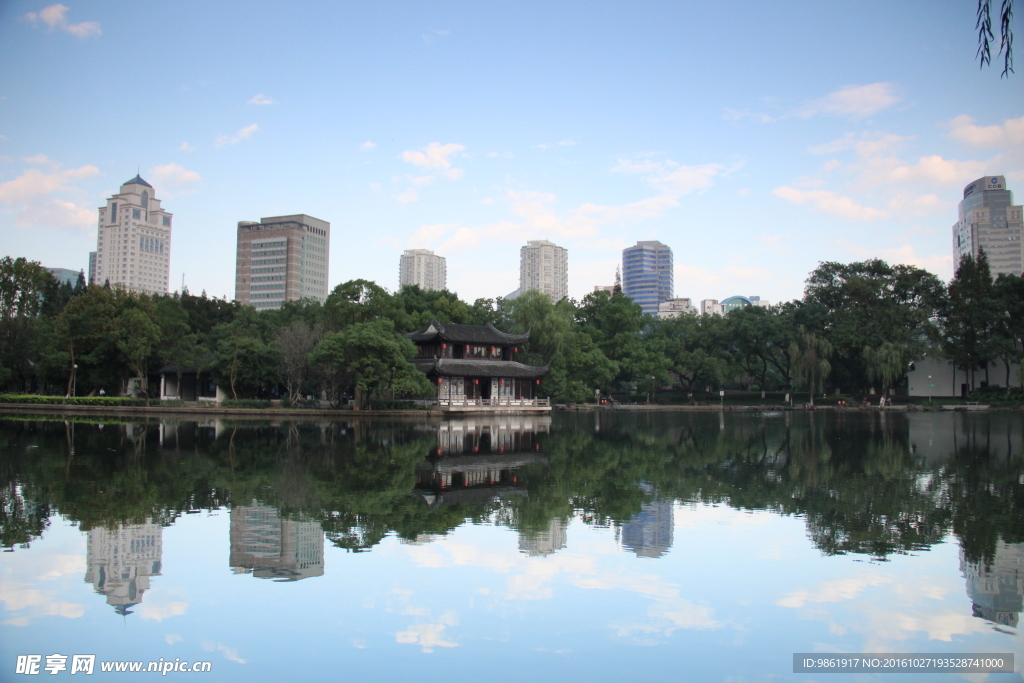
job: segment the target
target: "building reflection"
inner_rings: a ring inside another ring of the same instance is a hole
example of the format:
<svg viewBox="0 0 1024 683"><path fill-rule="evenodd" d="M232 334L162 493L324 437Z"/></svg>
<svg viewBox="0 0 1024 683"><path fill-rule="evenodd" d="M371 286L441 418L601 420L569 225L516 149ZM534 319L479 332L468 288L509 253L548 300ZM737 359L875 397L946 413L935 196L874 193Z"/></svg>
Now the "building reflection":
<svg viewBox="0 0 1024 683"><path fill-rule="evenodd" d="M566 522L561 519L554 519L549 522L549 529L540 531L520 531L519 536L519 550L531 557L542 557L550 555L565 547L567 543L567 531Z"/></svg>
<svg viewBox="0 0 1024 683"><path fill-rule="evenodd" d="M237 574L250 573L255 577L279 581L293 581L324 575L324 533L320 524L313 521L294 521L282 518L276 508L254 502L251 506L236 506L230 512L230 565Z"/></svg>
<svg viewBox="0 0 1024 683"><path fill-rule="evenodd" d="M162 526L148 521L144 524L123 524L112 528L98 527L87 531L87 567L85 582L92 583L95 591L106 596L107 604L113 606L117 613L123 615L132 614L130 608L142 602L144 592L150 588L150 577L160 575L162 551Z"/></svg>
<svg viewBox="0 0 1024 683"><path fill-rule="evenodd" d="M966 580L967 593L973 604L973 615L1000 625L1016 628L1024 604L1024 543L1009 544L999 540L992 563L978 562L967 562L962 548L960 556L960 568Z"/></svg>
<svg viewBox="0 0 1024 683"><path fill-rule="evenodd" d="M496 415L450 420L438 426L436 445L427 458L416 465L416 484L413 494L423 499L431 509L446 505L490 503L499 498L526 497L527 493L519 470L530 465L548 466L548 458L540 452L537 434L549 432L551 416L509 415Z"/></svg>
<svg viewBox="0 0 1024 683"><path fill-rule="evenodd" d="M617 531L617 536L621 546L633 552L639 557L657 558L667 554L673 544L673 499L656 499L652 502L643 504L640 513L624 524ZM641 487L648 494L653 493L652 488L644 483Z"/></svg>

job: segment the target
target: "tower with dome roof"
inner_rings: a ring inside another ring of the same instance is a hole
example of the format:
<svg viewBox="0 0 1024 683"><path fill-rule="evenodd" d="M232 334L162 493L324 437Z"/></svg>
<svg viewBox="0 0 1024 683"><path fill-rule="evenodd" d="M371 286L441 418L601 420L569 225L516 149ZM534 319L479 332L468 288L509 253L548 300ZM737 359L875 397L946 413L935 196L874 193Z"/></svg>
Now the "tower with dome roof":
<svg viewBox="0 0 1024 683"><path fill-rule="evenodd" d="M120 186L120 192L110 197L104 206L98 208L97 248L94 259L90 257L93 283L101 285L107 283L130 290L152 294L164 294L168 292L172 225L172 215L163 209L153 186L138 175Z"/></svg>

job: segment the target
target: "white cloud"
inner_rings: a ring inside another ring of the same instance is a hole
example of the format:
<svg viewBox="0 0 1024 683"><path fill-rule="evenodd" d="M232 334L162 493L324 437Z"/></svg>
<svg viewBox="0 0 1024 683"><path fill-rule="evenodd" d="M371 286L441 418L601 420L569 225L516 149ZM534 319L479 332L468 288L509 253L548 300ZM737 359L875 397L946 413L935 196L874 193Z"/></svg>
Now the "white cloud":
<svg viewBox="0 0 1024 683"><path fill-rule="evenodd" d="M893 134L848 133L842 138L809 148L808 152L815 155L833 154L846 151L853 150L861 157L871 157L890 154L908 142L913 140L915 136L901 136Z"/></svg>
<svg viewBox="0 0 1024 683"><path fill-rule="evenodd" d="M59 170L59 165L40 155L30 158L35 163L45 163L51 165L51 171L47 173L35 168L30 168L14 179L0 184L0 205L15 207L14 226L19 227L38 227L64 229L91 229L97 216L93 209L53 195L67 194L76 190L72 184L76 181L96 175L100 171L94 166L88 165L75 169Z"/></svg>
<svg viewBox="0 0 1024 683"><path fill-rule="evenodd" d="M892 582L893 580L875 573L868 573L860 576L833 580L822 583L815 589L804 589L790 593L776 601L777 605L790 608L801 608L810 603L829 603L852 600L858 597L866 588Z"/></svg>
<svg viewBox="0 0 1024 683"><path fill-rule="evenodd" d="M458 643L446 639L445 629L449 626L454 626L458 624L458 620L454 611L449 610L442 614L437 623L419 624L409 626L406 630L395 633L396 642L402 644L419 644L424 653L432 653L436 647L458 647Z"/></svg>
<svg viewBox="0 0 1024 683"><path fill-rule="evenodd" d="M830 114L860 118L872 115L897 103L900 99L896 92L896 88L893 83L881 82L872 84L859 86L846 86L810 103L799 111L796 115L806 118L820 114Z"/></svg>
<svg viewBox="0 0 1024 683"><path fill-rule="evenodd" d="M907 192L899 192L887 202L887 207L891 213L901 215L911 215L916 216L932 214L955 209L955 204L943 201L934 193L918 194Z"/></svg>
<svg viewBox="0 0 1024 683"><path fill-rule="evenodd" d="M987 163L973 160L966 161L950 160L938 155L930 155L919 158L916 163L902 163L896 160L890 162L883 160L874 164L862 174L863 181L876 183L894 182L905 183L914 182L951 186L957 186L985 174Z"/></svg>
<svg viewBox="0 0 1024 683"><path fill-rule="evenodd" d="M369 186L371 190L378 191L382 189L382 188L381 184L374 182L376 183L371 183Z"/></svg>
<svg viewBox="0 0 1024 683"><path fill-rule="evenodd" d="M238 130L233 136L221 135L216 139L215 144L218 148L238 143L249 138L260 129L258 124L254 123Z"/></svg>
<svg viewBox="0 0 1024 683"><path fill-rule="evenodd" d="M851 260L864 260L874 258L878 258L891 263L907 264L921 268L930 272L945 280L952 278L954 268L952 255L947 253L924 256L918 255L914 247L910 244L889 248L867 248L860 244L846 241L838 241L837 243L846 248L852 256Z"/></svg>
<svg viewBox="0 0 1024 683"><path fill-rule="evenodd" d="M179 151L190 152L195 150L194 146L189 144L187 141L183 141L179 147L178 146Z"/></svg>
<svg viewBox="0 0 1024 683"><path fill-rule="evenodd" d="M458 228L457 224L431 224L420 226L408 240L410 246L416 248L422 247L424 245L430 246Z"/></svg>
<svg viewBox="0 0 1024 683"><path fill-rule="evenodd" d="M369 150L374 149L377 145L373 141L368 140L361 144L359 149L365 150Z"/></svg>
<svg viewBox="0 0 1024 683"><path fill-rule="evenodd" d="M226 659L241 664L245 664L246 660L240 657L237 648L226 646L220 643L214 643L208 641L201 644L204 650L210 652L221 651Z"/></svg>
<svg viewBox="0 0 1024 683"><path fill-rule="evenodd" d="M277 104L277 102L271 98L261 93L256 95L246 102L247 104L261 106L265 106L270 105Z"/></svg>
<svg viewBox="0 0 1024 683"><path fill-rule="evenodd" d="M443 145L433 142L425 147L418 150L403 151L401 158L405 161L422 167L445 169L451 168L450 156L465 149L463 145L452 143Z"/></svg>
<svg viewBox="0 0 1024 683"><path fill-rule="evenodd" d="M54 163L44 154L39 154L32 156L23 158L22 160L27 163L37 165L51 166Z"/></svg>
<svg viewBox="0 0 1024 683"><path fill-rule="evenodd" d="M946 125L949 130L949 137L970 146L982 148L1003 148L1024 145L1024 116L1014 119L1007 119L1002 125L979 126L974 124L974 120L965 114L950 120Z"/></svg>
<svg viewBox="0 0 1024 683"><path fill-rule="evenodd" d="M200 181L201 177L197 172L188 170L176 163L170 163L165 165L154 167L151 172L155 183L159 186L174 188L186 187Z"/></svg>
<svg viewBox="0 0 1024 683"><path fill-rule="evenodd" d="M165 634L165 640L169 646L179 642L183 642L183 638L177 634Z"/></svg>
<svg viewBox="0 0 1024 683"><path fill-rule="evenodd" d="M187 602L173 602L161 604L154 603L150 601L142 604L138 610L141 619L147 620L162 621L165 619L185 614L188 606Z"/></svg>
<svg viewBox="0 0 1024 683"><path fill-rule="evenodd" d="M826 190L801 190L788 186L781 186L772 191L774 195L791 203L801 205L809 204L820 212L847 220L861 222L868 222L885 217L885 212L872 208L859 205L851 198Z"/></svg>
<svg viewBox="0 0 1024 683"><path fill-rule="evenodd" d="M44 23L50 31L57 29L73 34L80 38L84 38L101 35L100 23L92 21L70 24L66 17L69 8L61 4L57 4L46 7L39 12L30 12L24 15L26 19L33 23Z"/></svg>
<svg viewBox="0 0 1024 683"><path fill-rule="evenodd" d="M398 202L404 204L413 202L418 200L419 196L415 189L411 188L401 194L395 197Z"/></svg>
<svg viewBox="0 0 1024 683"><path fill-rule="evenodd" d="M415 177L410 176L408 177L413 186L426 186L432 184L435 179L435 175L427 175L423 176L419 176Z"/></svg>

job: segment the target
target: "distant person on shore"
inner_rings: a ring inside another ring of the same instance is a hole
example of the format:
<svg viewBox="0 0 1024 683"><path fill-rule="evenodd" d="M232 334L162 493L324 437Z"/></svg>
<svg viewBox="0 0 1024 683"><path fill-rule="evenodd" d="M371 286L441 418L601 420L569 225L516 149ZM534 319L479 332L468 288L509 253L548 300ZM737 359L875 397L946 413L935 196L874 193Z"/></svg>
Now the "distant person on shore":
<svg viewBox="0 0 1024 683"><path fill-rule="evenodd" d="M100 387L99 393L100 397L105 396L105 389L101 388Z"/></svg>

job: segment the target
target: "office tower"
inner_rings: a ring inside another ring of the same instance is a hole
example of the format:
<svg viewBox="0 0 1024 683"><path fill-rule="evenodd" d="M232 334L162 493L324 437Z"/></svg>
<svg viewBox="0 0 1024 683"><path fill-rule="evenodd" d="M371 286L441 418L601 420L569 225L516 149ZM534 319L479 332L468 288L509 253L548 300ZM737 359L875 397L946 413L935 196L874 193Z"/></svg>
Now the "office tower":
<svg viewBox="0 0 1024 683"><path fill-rule="evenodd" d="M554 301L558 301L568 296L568 251L546 240L528 241L527 245L521 248L520 283L518 295L530 290L536 290L548 295Z"/></svg>
<svg viewBox="0 0 1024 683"><path fill-rule="evenodd" d="M100 207L94 281L99 284L119 285L130 290L154 294L166 294L168 290L169 264L171 245L172 215L161 208L161 201L155 198L155 189L138 175L122 185L119 192L108 199L106 206Z"/></svg>
<svg viewBox="0 0 1024 683"><path fill-rule="evenodd" d="M88 280L87 284L99 284L97 281L97 274L98 252L94 251L89 251L89 259Z"/></svg>
<svg viewBox="0 0 1024 683"><path fill-rule="evenodd" d="M260 310L280 308L284 302L308 298L321 302L325 301L328 291L330 232L330 223L302 214L262 218L260 222L242 221L238 222L235 299L243 305L251 305Z"/></svg>
<svg viewBox="0 0 1024 683"><path fill-rule="evenodd" d="M410 285L417 285L424 290L446 290L446 259L426 249L405 250L400 259L400 287Z"/></svg>
<svg viewBox="0 0 1024 683"><path fill-rule="evenodd" d="M958 265L964 256L969 255L976 259L982 249L986 253L992 276L1024 273L1024 257L1022 253L1022 238L1024 234L1024 223L1022 219L1022 206L1014 206L1012 192L1006 189L1005 178L1001 176L985 176L965 186L963 200L959 203L958 220L952 227L952 239L954 266Z"/></svg>
<svg viewBox="0 0 1024 683"><path fill-rule="evenodd" d="M63 268L45 268L62 284L70 284L72 287L76 286L80 272L75 270Z"/></svg>
<svg viewBox="0 0 1024 683"><path fill-rule="evenodd" d="M622 287L623 293L641 306L644 314L657 315L660 303L673 298L673 260L671 248L657 241L639 241L636 245L623 250Z"/></svg>
<svg viewBox="0 0 1024 683"><path fill-rule="evenodd" d="M697 309L693 304L691 298L677 298L673 299L669 299L660 303L657 315L658 319L669 319L678 317L684 314L697 314Z"/></svg>

